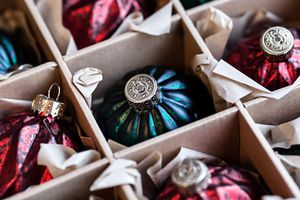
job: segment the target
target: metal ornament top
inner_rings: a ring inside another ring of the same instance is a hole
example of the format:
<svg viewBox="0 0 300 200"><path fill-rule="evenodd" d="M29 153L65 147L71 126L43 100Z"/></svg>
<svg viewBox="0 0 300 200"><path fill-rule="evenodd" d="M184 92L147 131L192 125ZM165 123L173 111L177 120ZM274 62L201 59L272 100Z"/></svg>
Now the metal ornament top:
<svg viewBox="0 0 300 200"><path fill-rule="evenodd" d="M65 109L65 104L58 101L60 94L60 88L58 84L57 83L53 83L50 87L48 91L48 96L47 96L40 94L36 96L32 102L32 107L31 105L32 110L42 116L51 116L55 118L60 118L63 116ZM58 87L57 88L57 96L54 100L54 98L51 98L51 94L50 94L53 87L54 86Z"/></svg>
<svg viewBox="0 0 300 200"><path fill-rule="evenodd" d="M278 61L290 58L291 57L294 43L294 38L291 32L287 29L283 27L279 26L274 26L276 27L272 27L265 31L261 37L260 42L261 49L263 50L266 56L272 60L278 60Z"/></svg>
<svg viewBox="0 0 300 200"><path fill-rule="evenodd" d="M126 97L129 104L131 106L135 109L141 111L145 110L150 109L159 102L159 91L157 83L155 79L151 76L147 74L139 74L134 76L129 80L128 80L124 89L125 97Z"/></svg>
<svg viewBox="0 0 300 200"><path fill-rule="evenodd" d="M180 189L182 193L187 193L189 194L201 191L207 188L209 183L210 178L211 176L208 170L208 167L201 161L197 159L193 159L189 158L191 159L186 159L174 170L173 171L171 177L174 184Z"/></svg>

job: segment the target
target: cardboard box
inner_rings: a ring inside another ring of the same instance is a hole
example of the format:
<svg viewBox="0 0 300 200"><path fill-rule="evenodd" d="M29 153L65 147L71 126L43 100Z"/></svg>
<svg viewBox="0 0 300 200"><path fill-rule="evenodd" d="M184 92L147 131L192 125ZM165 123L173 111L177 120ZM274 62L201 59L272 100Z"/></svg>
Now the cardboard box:
<svg viewBox="0 0 300 200"><path fill-rule="evenodd" d="M63 99L73 108L80 126L88 136L92 137L99 152L106 158L39 186L12 196L12 199L87 199L89 193L88 189L92 183L115 158L125 158L134 160L138 162L154 151L159 151L163 153L166 162L172 158L181 146L187 147L217 156L231 163L240 164L244 167L254 170L260 173L273 193L285 197L295 196L300 198L300 192L298 188L255 126L254 122L267 122L278 123L292 119L300 114L295 108L299 103L297 89L279 101L259 99L254 100L245 104L247 111L241 103L236 107L229 109L134 146L113 153L104 137L84 99L72 83L72 76L77 70L87 67L97 67L103 71L104 79L99 85L94 94L95 98L102 97L111 85L129 71L148 65L168 65L177 67L190 68L190 62L194 55L207 50L203 42L195 34L186 20L182 21L179 15L173 15L171 33L157 37L132 32L124 34L116 38L105 41L80 50L74 54L66 56L62 56L36 8L33 0L25 0L19 1L13 0L0 5L2 9L12 6L20 7L27 13L30 23L41 46L47 60L56 61L43 64L25 72L16 75L0 83L0 97L25 99L30 100L38 93L46 94L48 88L54 81L60 83L63 91ZM237 16L249 9L267 8L285 18L291 19L299 17L297 6L300 2L293 0L284 1L276 0L266 0L262 1L254 0L219 0L208 4L192 9L188 13L192 20L196 19L198 14L210 6L215 6L231 16ZM149 197L153 197L156 193L154 186L145 175L145 169L139 169L144 179L144 193ZM115 188L122 199L135 199L133 190L128 186ZM113 193L101 190L99 195L112 199Z"/></svg>
<svg viewBox="0 0 300 200"><path fill-rule="evenodd" d="M116 153L115 156L121 158L132 159L139 162L153 152L158 151L163 154L163 162L164 164L171 160L177 154L180 147L185 147L213 155L223 159L228 163L239 164L243 167L253 170L261 174L264 180L273 194L279 195L285 197L290 197L297 194L290 186L286 178L286 173L281 172L282 168L277 166L276 159L273 154L269 154L246 122L244 116L240 114L237 108L232 108L217 114L193 123L188 126L180 128L175 131L167 133L144 144L139 144L132 148L125 149ZM140 169L143 180L144 193L147 197L152 198L157 194L157 189L147 176L145 167Z"/></svg>

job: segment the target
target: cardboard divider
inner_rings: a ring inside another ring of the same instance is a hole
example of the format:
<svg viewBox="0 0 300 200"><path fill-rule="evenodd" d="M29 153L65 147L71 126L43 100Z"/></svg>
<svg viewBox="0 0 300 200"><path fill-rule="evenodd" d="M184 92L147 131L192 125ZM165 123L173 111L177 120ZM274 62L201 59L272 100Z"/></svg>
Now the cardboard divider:
<svg viewBox="0 0 300 200"><path fill-rule="evenodd" d="M284 19L288 20L292 20L300 17L300 12L299 14L298 9L300 2L296 0L284 0L286 1L278 0L247 0L242 1L238 0L217 0L204 4L204 5L193 8L188 11L188 15L194 23L198 19L202 12L210 7L214 7L219 9L231 17L236 17L240 16L246 12L252 10L254 11L259 10L270 11L278 15Z"/></svg>
<svg viewBox="0 0 300 200"><path fill-rule="evenodd" d="M253 129L253 133L255 134L255 137L259 138L260 142L268 152L269 156L274 158L274 162L276 162L277 167L280 173L285 174L284 176L285 180L293 191L296 197L300 198L300 189L292 178L288 173L279 159L275 154L271 147L261 132L256 125L256 123L274 125L278 125L282 123L287 122L299 117L300 115L300 98L299 92L300 88L298 87L280 100L275 100L263 98L256 99L248 102L243 105L246 107L240 106L240 110L242 110L246 119L245 124Z"/></svg>
<svg viewBox="0 0 300 200"><path fill-rule="evenodd" d="M39 25L34 19L31 11L27 6L24 0L18 1L20 0L12 0L4 3L4 2L0 4L0 12L11 8L18 9L24 12L25 14L26 19L25 19L28 23L30 31L37 42L37 45L41 54L42 58L42 62L53 61L54 61L54 58L52 53L51 53L49 45L45 42L45 38ZM0 86L1 84L6 81L0 81ZM24 73L26 72L21 72Z"/></svg>
<svg viewBox="0 0 300 200"><path fill-rule="evenodd" d="M39 19L38 22L40 25L43 24L43 31L47 31L49 33L52 40L51 43L55 44L57 46L54 40L53 40L53 36L51 35L49 30L44 20L43 19L41 14L38 9L36 5L36 1L34 0L25 0L25 1L30 8L32 13L34 13L34 17L37 19ZM115 38L109 38L94 44L83 48L76 51L85 51L86 49L100 44L100 45L105 41L112 41L118 40L124 36L129 35L134 32L127 32L123 33L114 37ZM161 8L162 6L167 4L169 2L165 0L155 0L156 8L157 9ZM176 8L174 8L172 14L175 14L176 12ZM68 41L65 41L65 43L68 43ZM65 38L63 39L68 39L66 38ZM62 54L61 51L60 54ZM44 29L46 28L47 30ZM169 0L171 1L173 0Z"/></svg>
<svg viewBox="0 0 300 200"><path fill-rule="evenodd" d="M108 159L102 159L91 164L83 167L78 170L73 171L67 174L35 187L30 188L27 190L19 193L7 199L12 199L16 200L20 199L25 200L39 200L43 199L52 200L62 199L67 200L85 200L89 198L90 193L89 188L97 177L106 169L109 163ZM107 190L103 190L92 194L102 197L106 199L114 199L114 192L112 188Z"/></svg>
<svg viewBox="0 0 300 200"><path fill-rule="evenodd" d="M116 157L121 158L132 159L138 162L141 161L153 152L158 151L162 153L163 157L163 166L168 162L177 154L180 147L184 147L210 154L220 158L231 164L241 164L242 167L250 169L260 173L266 183L273 194L285 197L291 197L295 195L285 181L283 176L284 174L279 173L276 166L264 148L257 139L250 128L244 125L243 119L236 107L218 113L218 114L193 123L186 127L178 129L175 133L168 133L160 137L154 139L146 144L141 145L137 145L135 149L125 149L119 152L115 153ZM156 196L158 191L146 173L147 168L142 167L139 169L142 174L144 193L147 197L152 198ZM240 151L241 148L247 150ZM255 152L260 153L259 156Z"/></svg>

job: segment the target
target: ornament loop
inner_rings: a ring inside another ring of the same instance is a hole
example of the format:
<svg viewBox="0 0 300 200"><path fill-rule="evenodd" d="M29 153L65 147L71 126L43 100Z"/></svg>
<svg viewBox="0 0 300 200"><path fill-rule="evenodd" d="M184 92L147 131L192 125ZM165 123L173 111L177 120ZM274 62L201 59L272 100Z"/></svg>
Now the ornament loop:
<svg viewBox="0 0 300 200"><path fill-rule="evenodd" d="M61 92L60 87L57 83L54 83L49 87L48 92L48 97L49 99L53 99L55 98L51 98L51 91L54 85L55 86L57 87L57 97L55 99L57 102L60 96L60 90Z"/></svg>

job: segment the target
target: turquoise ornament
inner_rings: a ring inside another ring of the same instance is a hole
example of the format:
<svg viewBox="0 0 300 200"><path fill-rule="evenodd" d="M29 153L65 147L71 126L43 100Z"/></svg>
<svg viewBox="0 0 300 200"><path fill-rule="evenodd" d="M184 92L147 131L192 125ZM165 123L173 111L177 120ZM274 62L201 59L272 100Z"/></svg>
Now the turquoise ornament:
<svg viewBox="0 0 300 200"><path fill-rule="evenodd" d="M12 42L10 38L6 33L2 32L0 32L0 74L2 75L6 74L10 67L17 65L17 58L15 50Z"/></svg>
<svg viewBox="0 0 300 200"><path fill-rule="evenodd" d="M201 118L205 117L214 113L212 100L206 88L202 82L191 76L185 75L181 72L169 67L158 67L150 66L129 73L121 80L114 85L105 96L102 104L94 108L96 119L106 138L111 139L124 145L130 146L162 134L180 127Z"/></svg>

